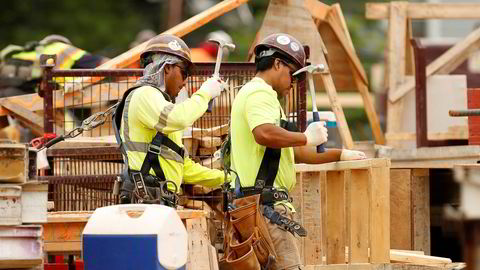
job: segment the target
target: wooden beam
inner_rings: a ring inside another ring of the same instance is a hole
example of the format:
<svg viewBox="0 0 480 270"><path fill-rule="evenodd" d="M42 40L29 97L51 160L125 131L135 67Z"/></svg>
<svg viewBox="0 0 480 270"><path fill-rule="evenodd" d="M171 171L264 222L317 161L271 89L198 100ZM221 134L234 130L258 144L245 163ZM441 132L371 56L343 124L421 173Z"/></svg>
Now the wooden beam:
<svg viewBox="0 0 480 270"><path fill-rule="evenodd" d="M407 6L407 2L393 2L389 5L390 9L389 16L390 14L388 33L388 66L389 94L398 91L397 87L404 81L405 75L405 42L407 22L406 14ZM404 105L402 101L396 104L387 103L387 131L393 133L401 131L401 125L403 122L403 116L402 114Z"/></svg>
<svg viewBox="0 0 480 270"><path fill-rule="evenodd" d="M44 129L43 125L44 121L43 117L42 117L27 109L8 100L3 100L0 104L6 110L12 115L26 126L31 129L33 133L37 136L42 136L44 133Z"/></svg>
<svg viewBox="0 0 480 270"><path fill-rule="evenodd" d="M386 167L390 166L390 160L386 158L375 158L373 159L369 159L350 161L345 161L333 162L322 164L296 164L295 166L296 172L305 172L324 171L328 171L358 169L364 169L372 167L373 168L382 167Z"/></svg>
<svg viewBox="0 0 480 270"><path fill-rule="evenodd" d="M480 13L478 12L480 5L471 3L408 3L407 17L413 19L480 19ZM366 3L366 19L389 19L389 3Z"/></svg>
<svg viewBox="0 0 480 270"><path fill-rule="evenodd" d="M325 87L325 91L326 91L329 98L331 107L336 117L338 125L337 125L344 147L348 149L353 149L353 141L341 104L339 103L337 94L333 79L330 73L321 73L313 77L319 76L323 83ZM323 64L326 65L326 62Z"/></svg>
<svg viewBox="0 0 480 270"><path fill-rule="evenodd" d="M225 0L227 1L222 1L216 5L194 16L187 20L164 32L161 34L172 34L181 37L193 31L206 24L212 20L230 11L247 2L249 0ZM125 68L138 60L141 53L145 48L149 41L147 41L110 60L95 69L106 69Z"/></svg>
<svg viewBox="0 0 480 270"><path fill-rule="evenodd" d="M314 18L324 21L330 11L330 6L327 5L317 0L305 0L304 5L310 12Z"/></svg>
<svg viewBox="0 0 480 270"><path fill-rule="evenodd" d="M357 72L361 78L364 84L368 85L368 80L364 69L356 53L343 17L339 4L332 5L327 11L325 5L317 0L305 0L305 6L310 12L317 26L324 21L326 21L332 29L341 45L347 55L349 60L353 63L354 69L352 69L352 72Z"/></svg>
<svg viewBox="0 0 480 270"><path fill-rule="evenodd" d="M111 82L109 83L105 83L88 86L81 90L65 93L61 90L54 91L54 109L58 108L81 107L91 107L100 105L101 102L110 101L115 101L121 98L124 92L134 84L134 82ZM36 94L32 94L0 98L0 104L7 100L11 103L19 106L29 111L39 111L43 110L44 102L43 98L39 96ZM8 111L2 107L0 111L0 116L8 115Z"/></svg>
<svg viewBox="0 0 480 270"><path fill-rule="evenodd" d="M359 93L355 92L339 92L338 95L338 99L343 108L364 108L364 96ZM317 106L320 110L320 108L329 108L330 106L329 100L325 92L317 92L316 95ZM369 98L371 103L374 104L375 102L375 97L372 93L368 93Z"/></svg>
<svg viewBox="0 0 480 270"><path fill-rule="evenodd" d="M470 54L480 48L480 27L472 32L463 40L457 43L429 64L426 69L426 76L428 77L434 74L447 74L454 70L468 58ZM392 102L396 102L415 87L415 78L410 78L404 83L394 92L389 92L389 100Z"/></svg>

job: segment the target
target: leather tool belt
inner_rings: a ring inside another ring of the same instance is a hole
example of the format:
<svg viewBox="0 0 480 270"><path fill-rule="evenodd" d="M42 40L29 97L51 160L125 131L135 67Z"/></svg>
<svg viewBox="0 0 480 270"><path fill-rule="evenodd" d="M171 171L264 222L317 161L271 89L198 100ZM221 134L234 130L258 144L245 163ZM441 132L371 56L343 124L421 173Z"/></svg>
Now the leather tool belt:
<svg viewBox="0 0 480 270"><path fill-rule="evenodd" d="M293 200L289 195L287 191L283 190L278 190L274 188L266 188L260 189L256 187L247 187L245 188L241 188L241 191L243 195L242 197L245 197L254 195L259 194L261 195L260 200L261 204L266 205L272 205L276 202L283 201L293 202Z"/></svg>

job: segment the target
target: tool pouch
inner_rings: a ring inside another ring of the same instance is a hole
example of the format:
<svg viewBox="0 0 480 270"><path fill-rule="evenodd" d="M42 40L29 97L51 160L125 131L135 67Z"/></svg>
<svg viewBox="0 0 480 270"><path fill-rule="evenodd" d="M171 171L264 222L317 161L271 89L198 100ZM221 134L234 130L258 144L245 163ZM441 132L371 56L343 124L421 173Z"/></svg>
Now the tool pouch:
<svg viewBox="0 0 480 270"><path fill-rule="evenodd" d="M226 263L229 265L229 269L236 269L257 270L261 270L261 267L256 255L252 246L249 246L249 248L248 252L244 255L240 257L234 252L236 251L231 251L228 255L226 259Z"/></svg>
<svg viewBox="0 0 480 270"><path fill-rule="evenodd" d="M234 209L228 212L227 236L225 239L225 254L228 254L227 258L219 263L223 269L238 269L256 269L261 269L254 264L244 262L253 258L252 252L258 265L267 270L269 266L275 259L276 255L272 241L264 218L260 210L260 194L256 195L240 198L233 201ZM242 266L237 265L242 261ZM252 268L242 268L244 267L254 267Z"/></svg>

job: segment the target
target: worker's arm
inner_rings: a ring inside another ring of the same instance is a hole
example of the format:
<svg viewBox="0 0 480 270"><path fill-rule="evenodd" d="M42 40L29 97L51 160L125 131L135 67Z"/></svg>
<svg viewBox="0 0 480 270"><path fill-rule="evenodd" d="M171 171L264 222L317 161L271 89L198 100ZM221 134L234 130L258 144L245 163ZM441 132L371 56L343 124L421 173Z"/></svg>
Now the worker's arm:
<svg viewBox="0 0 480 270"><path fill-rule="evenodd" d="M185 184L198 184L207 187L213 188L218 187L225 182L225 175L223 171L208 168L196 163L192 160L190 158L186 157L184 161L184 171L183 180ZM227 182L230 182L230 177L231 176L227 175Z"/></svg>
<svg viewBox="0 0 480 270"><path fill-rule="evenodd" d="M287 130L273 124L261 124L253 129L252 132L256 142L261 145L272 148L281 148L297 146L302 146L306 144L306 137L303 133L297 132L291 132Z"/></svg>
<svg viewBox="0 0 480 270"><path fill-rule="evenodd" d="M316 153L316 147L308 146L302 146L300 147L294 147L294 153L295 163L318 164L339 161L346 161L366 159L366 155L360 151L344 149L328 149L323 153Z"/></svg>
<svg viewBox="0 0 480 270"><path fill-rule="evenodd" d="M211 98L209 94L205 91L198 91L185 101L178 104L172 103L166 100L163 96L158 94L158 90L152 87L146 87L137 93L135 93L135 98L132 98L132 102L137 98L141 100L135 108L139 110L138 116L141 122L148 127L167 134L173 132L185 129L190 126L199 118L204 114L208 106L208 103Z"/></svg>
<svg viewBox="0 0 480 270"><path fill-rule="evenodd" d="M326 151L322 153L316 153L316 146L301 146L299 147L294 147L294 153L295 163L318 164L332 162L339 161L343 149L325 149Z"/></svg>

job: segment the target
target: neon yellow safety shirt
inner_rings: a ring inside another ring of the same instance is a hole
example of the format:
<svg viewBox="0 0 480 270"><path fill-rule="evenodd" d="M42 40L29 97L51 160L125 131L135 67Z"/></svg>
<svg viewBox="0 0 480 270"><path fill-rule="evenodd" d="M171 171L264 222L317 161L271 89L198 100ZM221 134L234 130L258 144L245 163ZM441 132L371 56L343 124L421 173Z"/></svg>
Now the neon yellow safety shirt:
<svg viewBox="0 0 480 270"><path fill-rule="evenodd" d="M264 124L274 124L280 127L280 113L283 120L287 119L277 98L277 93L261 78L255 77L241 88L232 105L231 122L231 143L232 151L231 156L232 168L238 173L242 187L250 187L254 186L257 174L266 149L266 147L258 144L255 140L252 132L255 127ZM291 191L295 185L296 179L294 164L294 153L292 147L281 148L281 155L278 172L274 182L274 187L281 188Z"/></svg>
<svg viewBox="0 0 480 270"><path fill-rule="evenodd" d="M145 158L149 144L158 131L161 132L178 145L183 148L182 140L183 130L192 125L194 121L201 117L206 110L211 96L206 92L200 90L193 94L192 97L179 104L174 104L166 100L160 90L150 86L142 86L132 91L126 99L122 119L120 134L127 151L128 163L130 169L139 171ZM189 184L199 184L208 187L217 187L224 183L224 175L223 171L210 169L202 166L196 163L186 156L182 157L172 150L162 145L159 157L159 162L167 180L173 181L179 189L182 182ZM124 122L127 117L128 123L126 130ZM173 185L169 185L169 189L173 191L174 189ZM155 172L151 169L150 174L155 176Z"/></svg>
<svg viewBox="0 0 480 270"><path fill-rule="evenodd" d="M68 69L72 67L75 63L78 60L88 52L82 50L71 45L60 42L53 42L53 43L46 45L43 49L41 53L44 54L53 54L57 55L56 64L56 69ZM27 60L34 62L38 61L37 60L37 51L33 50L28 52L22 52L12 55L12 58Z"/></svg>

